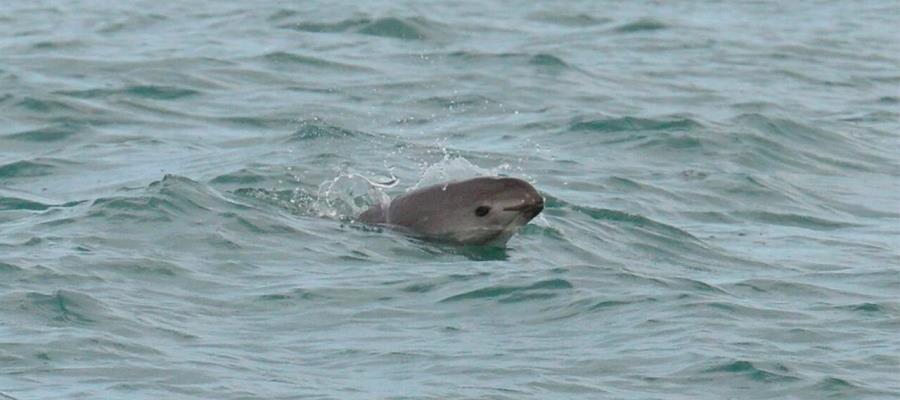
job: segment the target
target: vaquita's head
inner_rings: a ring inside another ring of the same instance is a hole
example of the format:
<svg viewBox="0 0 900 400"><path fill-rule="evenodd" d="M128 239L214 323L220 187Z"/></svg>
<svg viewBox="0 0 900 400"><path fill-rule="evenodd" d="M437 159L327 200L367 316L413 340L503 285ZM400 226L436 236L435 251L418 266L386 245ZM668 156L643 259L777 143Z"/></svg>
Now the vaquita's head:
<svg viewBox="0 0 900 400"><path fill-rule="evenodd" d="M532 185L520 179L504 177L481 177L467 180L451 182L420 189L398 198L391 205L391 224L401 225L426 236L464 244L487 244L502 245L522 226L526 224L543 210L544 200Z"/></svg>

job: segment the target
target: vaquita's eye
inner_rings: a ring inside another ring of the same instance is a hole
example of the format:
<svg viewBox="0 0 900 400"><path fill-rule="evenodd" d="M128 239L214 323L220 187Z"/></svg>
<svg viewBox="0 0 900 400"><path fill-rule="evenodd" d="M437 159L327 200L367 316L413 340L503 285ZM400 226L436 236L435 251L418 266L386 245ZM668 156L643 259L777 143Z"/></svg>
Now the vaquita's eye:
<svg viewBox="0 0 900 400"><path fill-rule="evenodd" d="M475 215L479 217L483 217L489 213L491 208L488 206L479 206L475 211Z"/></svg>

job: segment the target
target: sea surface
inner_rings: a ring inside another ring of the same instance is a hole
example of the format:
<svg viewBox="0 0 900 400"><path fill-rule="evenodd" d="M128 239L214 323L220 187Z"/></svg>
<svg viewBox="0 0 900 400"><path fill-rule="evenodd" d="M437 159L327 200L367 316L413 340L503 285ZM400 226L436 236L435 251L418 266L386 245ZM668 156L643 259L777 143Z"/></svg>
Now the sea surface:
<svg viewBox="0 0 900 400"><path fill-rule="evenodd" d="M0 399L900 399L900 13L898 1L611 1L345 2L68 0L0 2ZM465 247L431 243L352 221L368 204L422 185L479 175L509 175L529 180L545 197L547 208L503 248Z"/></svg>

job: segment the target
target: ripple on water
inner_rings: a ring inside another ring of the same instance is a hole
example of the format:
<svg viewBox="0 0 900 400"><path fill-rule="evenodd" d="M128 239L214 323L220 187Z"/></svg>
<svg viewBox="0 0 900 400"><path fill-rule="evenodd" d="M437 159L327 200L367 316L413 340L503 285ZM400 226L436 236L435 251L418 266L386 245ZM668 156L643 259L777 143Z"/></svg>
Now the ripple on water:
<svg viewBox="0 0 900 400"><path fill-rule="evenodd" d="M166 15L156 14L140 14L142 15L131 16L111 21L105 21L98 25L97 32L104 34L114 34L133 31L140 29L151 29L161 23L170 19Z"/></svg>
<svg viewBox="0 0 900 400"><path fill-rule="evenodd" d="M661 21L650 18L645 18L624 24L614 28L614 31L618 33L632 33L649 32L667 29L668 25Z"/></svg>
<svg viewBox="0 0 900 400"><path fill-rule="evenodd" d="M549 195L545 195L545 207L549 209L560 208L568 208L593 219L607 221L624 223L635 227L648 228L653 231L658 231L670 237L681 240L697 243L703 243L701 241L689 233L681 229L674 226L658 222L644 216L615 210L596 208L585 206L575 205Z"/></svg>
<svg viewBox="0 0 900 400"><path fill-rule="evenodd" d="M891 160L869 144L849 136L821 128L811 126L787 119L770 117L761 114L751 113L738 116L733 119L738 126L749 128L750 132L736 132L731 134L738 142L751 145L751 151L740 154L740 158L746 165L762 170L791 166L805 171L816 170L826 173L851 169L862 171L880 171L884 166L894 164Z"/></svg>
<svg viewBox="0 0 900 400"><path fill-rule="evenodd" d="M18 141L33 142L48 142L61 141L69 138L77 134L85 131L85 127L81 124L66 123L44 127L11 134L0 137L0 140L5 139L9 139Z"/></svg>
<svg viewBox="0 0 900 400"><path fill-rule="evenodd" d="M851 399L874 398L895 398L897 394L896 392L883 391L870 389L854 383L847 379L843 379L832 376L828 376L818 380L817 382L807 387L803 392L806 395L817 393L824 398Z"/></svg>
<svg viewBox="0 0 900 400"><path fill-rule="evenodd" d="M626 116L627 117L604 118L589 120L577 119L570 124L569 131L583 131L604 133L609 132L638 131L689 131L701 128L704 126L697 121L688 118L656 119L642 118Z"/></svg>
<svg viewBox="0 0 900 400"><path fill-rule="evenodd" d="M829 220L805 215L786 213L777 213L761 211L744 211L733 213L730 215L748 220L774 225L790 226L808 229L823 230L831 230L859 226L858 224Z"/></svg>
<svg viewBox="0 0 900 400"><path fill-rule="evenodd" d="M292 29L305 32L320 33L332 33L343 32L355 27L363 26L372 22L372 20L367 18L356 18L352 19L348 19L335 22L301 22L281 25L282 28ZM286 13L282 12L277 15L273 15L273 18L283 19L298 15L294 12Z"/></svg>
<svg viewBox="0 0 900 400"><path fill-rule="evenodd" d="M12 197L0 196L0 210L21 210L42 211L52 207L49 205L34 201L20 198Z"/></svg>
<svg viewBox="0 0 900 400"><path fill-rule="evenodd" d="M87 217L110 221L131 222L167 222L175 220L177 216L189 216L208 213L217 208L243 208L239 204L230 202L214 192L211 188L186 178L173 175L165 175L162 180L150 183L146 189L136 194L105 197L99 198L93 201L88 212Z"/></svg>
<svg viewBox="0 0 900 400"><path fill-rule="evenodd" d="M523 71L527 73L536 70L554 75L566 71L584 71L566 62L560 55L547 53L506 52L498 53L482 52L469 50L465 51L457 51L446 53L436 53L428 56L434 59L441 59L448 63L452 63L461 67L470 66L474 64L495 67L499 64L513 68L526 66L534 68Z"/></svg>
<svg viewBox="0 0 900 400"><path fill-rule="evenodd" d="M580 298L571 302L561 305L551 306L543 311L549 312L548 320L559 320L573 318L596 318L600 315L616 315L623 312L627 312L626 309L649 307L653 304L658 302L659 298L648 296L636 296L632 295L624 296L609 294L602 294L604 295L592 296L585 298Z"/></svg>
<svg viewBox="0 0 900 400"><path fill-rule="evenodd" d="M695 318L711 320L727 320L729 321L763 319L775 321L808 321L814 318L810 314L803 312L785 310L777 305L773 305L768 307L744 305L729 301L713 301L705 300L693 302L677 307L685 311L690 311Z"/></svg>
<svg viewBox="0 0 900 400"><path fill-rule="evenodd" d="M557 11L551 11L537 12L530 15L529 18L540 21L554 24L562 26L579 28L607 24L613 21L611 18L599 17L584 13L567 13L562 10Z"/></svg>
<svg viewBox="0 0 900 400"><path fill-rule="evenodd" d="M15 274L20 272L24 269L14 264L4 262L0 262L0 274Z"/></svg>
<svg viewBox="0 0 900 400"><path fill-rule="evenodd" d="M16 309L18 313L57 324L92 325L106 319L105 312L107 308L102 302L83 292L64 289L60 289L50 294L38 292L13 292L0 297L0 302L6 305L6 309Z"/></svg>
<svg viewBox="0 0 900 400"><path fill-rule="evenodd" d="M42 98L38 98L26 96L15 105L23 109L23 110L38 113L53 114L78 111L77 107L65 101Z"/></svg>
<svg viewBox="0 0 900 400"><path fill-rule="evenodd" d="M486 287L465 292L442 299L440 302L455 302L467 300L494 299L501 303L512 303L525 301L554 298L563 292L574 287L571 283L563 279L550 279L524 285L499 285Z"/></svg>
<svg viewBox="0 0 900 400"><path fill-rule="evenodd" d="M437 32L437 27L435 22L420 17L408 18L402 18L388 17L374 20L360 27L357 32L362 34L383 37L393 38L407 40L423 40L434 36Z"/></svg>
<svg viewBox="0 0 900 400"><path fill-rule="evenodd" d="M772 300L782 299L827 298L837 299L842 298L853 298L858 299L867 297L865 294L858 294L807 283L797 282L784 278L778 280L772 279L750 279L727 285L733 292L748 296L762 296Z"/></svg>
<svg viewBox="0 0 900 400"><path fill-rule="evenodd" d="M0 179L4 179L25 178L51 175L56 168L51 163L36 161L38 160L28 161L23 160L1 165L0 166Z"/></svg>
<svg viewBox="0 0 900 400"><path fill-rule="evenodd" d="M567 63L560 58L556 56L548 54L538 54L531 57L529 61L532 65L547 67L557 68L561 69L570 67Z"/></svg>
<svg viewBox="0 0 900 400"><path fill-rule="evenodd" d="M893 319L900 315L900 303L886 301L877 303L871 302L857 303L834 307L836 309L850 312L856 315L862 315L869 318L888 319Z"/></svg>
<svg viewBox="0 0 900 400"><path fill-rule="evenodd" d="M267 62L285 68L295 68L302 66L314 67L322 70L331 71L354 71L356 72L368 70L369 69L359 66L331 61L325 59L287 52L272 52L261 56Z"/></svg>
<svg viewBox="0 0 900 400"><path fill-rule="evenodd" d="M213 184L244 184L248 185L253 184L258 184L268 179L267 177L248 169L241 169L232 172L217 176L209 182Z"/></svg>
<svg viewBox="0 0 900 400"><path fill-rule="evenodd" d="M117 279L138 279L142 281L149 280L158 280L169 281L175 279L182 279L190 275L192 271L182 266L175 263L162 260L144 257L136 257L134 258L114 258L101 261L94 264L97 268L96 273L104 272L105 280L110 281Z"/></svg>
<svg viewBox="0 0 900 400"><path fill-rule="evenodd" d="M312 290L301 288L295 288L288 291L259 295L255 298L260 302L264 303L286 301L304 300L323 299L327 298L327 296L313 292Z"/></svg>
<svg viewBox="0 0 900 400"><path fill-rule="evenodd" d="M758 382L775 383L785 383L799 381L801 377L796 376L794 372L782 363L758 363L742 360L736 360L712 366L698 371L701 376L704 376L708 379L724 379L729 380L734 377L739 377Z"/></svg>
<svg viewBox="0 0 900 400"><path fill-rule="evenodd" d="M304 22L281 24L279 27L306 32L321 33L334 33L352 31L360 34L381 37L405 40L421 40L433 38L443 30L438 23L422 17L401 18L395 17L385 17L376 19L362 18L347 19L334 22ZM276 19L288 18L294 16L281 14Z"/></svg>
<svg viewBox="0 0 900 400"><path fill-rule="evenodd" d="M201 91L173 86L157 85L131 85L116 89L93 89L69 91L60 91L59 94L77 98L88 99L100 99L118 96L158 100L176 100L188 97L200 95Z"/></svg>
<svg viewBox="0 0 900 400"><path fill-rule="evenodd" d="M286 142L304 141L314 139L318 139L343 138L347 137L351 138L364 135L362 132L354 131L336 126L317 121L301 121L297 130L292 134L286 138Z"/></svg>

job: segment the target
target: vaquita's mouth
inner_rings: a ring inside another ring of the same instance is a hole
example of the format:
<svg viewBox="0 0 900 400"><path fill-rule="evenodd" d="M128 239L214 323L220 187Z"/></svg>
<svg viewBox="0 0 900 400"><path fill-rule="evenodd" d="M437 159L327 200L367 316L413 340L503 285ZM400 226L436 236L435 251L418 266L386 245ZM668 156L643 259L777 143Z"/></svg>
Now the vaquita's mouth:
<svg viewBox="0 0 900 400"><path fill-rule="evenodd" d="M507 207L504 208L504 211L517 211L522 213L530 218L532 218L539 214L544 208L544 203L543 199L539 197L536 201L530 202L526 202L519 205Z"/></svg>

